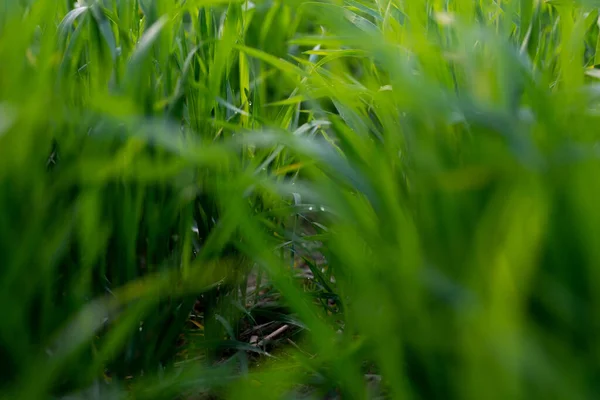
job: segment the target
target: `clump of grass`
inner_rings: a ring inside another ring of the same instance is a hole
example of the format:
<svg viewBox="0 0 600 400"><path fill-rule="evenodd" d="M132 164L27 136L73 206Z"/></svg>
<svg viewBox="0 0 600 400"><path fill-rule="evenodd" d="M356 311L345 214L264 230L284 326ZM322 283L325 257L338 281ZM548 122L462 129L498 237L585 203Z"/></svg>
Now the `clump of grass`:
<svg viewBox="0 0 600 400"><path fill-rule="evenodd" d="M5 212L0 219L0 357L7 371L0 378L2 398L298 398L591 398L598 390L598 290L596 238L600 237L597 137L599 14L592 1L490 1L236 1L148 0L12 1L0 0L0 207Z"/></svg>

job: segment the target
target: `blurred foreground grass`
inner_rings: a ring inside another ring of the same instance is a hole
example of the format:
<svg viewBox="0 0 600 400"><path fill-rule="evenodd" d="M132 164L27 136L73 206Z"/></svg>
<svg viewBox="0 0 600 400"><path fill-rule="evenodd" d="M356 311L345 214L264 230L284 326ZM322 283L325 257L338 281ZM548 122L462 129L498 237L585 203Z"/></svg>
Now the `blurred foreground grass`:
<svg viewBox="0 0 600 400"><path fill-rule="evenodd" d="M0 397L8 399L388 398L397 399L593 399L600 393L600 114L598 1L466 0L225 1L221 0L0 0L0 361Z"/></svg>

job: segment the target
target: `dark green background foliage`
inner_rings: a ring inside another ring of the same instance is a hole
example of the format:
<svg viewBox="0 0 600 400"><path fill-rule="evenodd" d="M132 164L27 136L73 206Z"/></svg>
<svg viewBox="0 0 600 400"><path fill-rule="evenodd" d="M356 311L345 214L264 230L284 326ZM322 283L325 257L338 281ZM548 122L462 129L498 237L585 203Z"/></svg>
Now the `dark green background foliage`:
<svg viewBox="0 0 600 400"><path fill-rule="evenodd" d="M209 0L0 0L0 362L0 397L8 399L386 398L401 399L592 399L600 393L600 170L599 3L592 1L486 0L290 0L246 1Z"/></svg>

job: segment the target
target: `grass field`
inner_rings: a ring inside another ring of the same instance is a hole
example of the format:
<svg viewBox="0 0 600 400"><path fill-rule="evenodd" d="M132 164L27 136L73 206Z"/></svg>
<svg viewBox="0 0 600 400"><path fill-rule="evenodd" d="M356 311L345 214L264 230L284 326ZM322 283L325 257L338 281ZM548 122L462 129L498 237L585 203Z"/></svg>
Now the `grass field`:
<svg viewBox="0 0 600 400"><path fill-rule="evenodd" d="M95 0L0 0L0 371L0 399L473 399L595 399L600 392L600 2L591 0Z"/></svg>

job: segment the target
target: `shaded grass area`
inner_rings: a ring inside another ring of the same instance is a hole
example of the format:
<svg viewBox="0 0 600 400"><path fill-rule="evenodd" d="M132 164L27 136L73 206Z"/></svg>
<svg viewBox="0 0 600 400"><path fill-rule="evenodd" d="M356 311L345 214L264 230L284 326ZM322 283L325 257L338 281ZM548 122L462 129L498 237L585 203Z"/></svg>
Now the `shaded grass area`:
<svg viewBox="0 0 600 400"><path fill-rule="evenodd" d="M341 1L99 0L0 0L0 271L0 361L0 397L8 399L395 398L492 399L594 399L600 381L598 245L600 226L598 171L599 37L597 4L593 1L481 0Z"/></svg>

